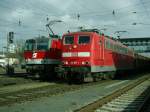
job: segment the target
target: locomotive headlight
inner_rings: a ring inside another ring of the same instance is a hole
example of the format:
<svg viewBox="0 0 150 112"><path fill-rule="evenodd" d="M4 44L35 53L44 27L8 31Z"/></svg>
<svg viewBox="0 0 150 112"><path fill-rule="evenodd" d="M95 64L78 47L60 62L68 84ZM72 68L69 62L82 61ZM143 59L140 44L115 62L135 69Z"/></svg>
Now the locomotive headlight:
<svg viewBox="0 0 150 112"><path fill-rule="evenodd" d="M73 45L73 48L77 48L77 45Z"/></svg>
<svg viewBox="0 0 150 112"><path fill-rule="evenodd" d="M83 61L80 63L84 65L86 63Z"/></svg>
<svg viewBox="0 0 150 112"><path fill-rule="evenodd" d="M67 64L68 64L68 61L65 61L62 63Z"/></svg>
<svg viewBox="0 0 150 112"><path fill-rule="evenodd" d="M83 65L87 65L91 63L87 61L85 61L87 62L83 61L80 63Z"/></svg>
<svg viewBox="0 0 150 112"><path fill-rule="evenodd" d="M68 61L66 61L65 64L68 64Z"/></svg>

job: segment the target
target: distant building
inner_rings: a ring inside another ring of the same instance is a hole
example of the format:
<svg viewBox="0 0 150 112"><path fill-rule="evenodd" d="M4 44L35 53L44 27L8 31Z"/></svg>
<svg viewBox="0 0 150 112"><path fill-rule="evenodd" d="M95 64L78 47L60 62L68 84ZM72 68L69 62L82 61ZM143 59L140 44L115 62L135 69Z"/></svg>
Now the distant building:
<svg viewBox="0 0 150 112"><path fill-rule="evenodd" d="M5 67L7 63L6 60L6 56L2 53L0 51L0 67Z"/></svg>
<svg viewBox="0 0 150 112"><path fill-rule="evenodd" d="M0 53L0 67L5 67L9 64L10 65L18 64L19 62L17 58L7 58L5 54L1 52Z"/></svg>
<svg viewBox="0 0 150 112"><path fill-rule="evenodd" d="M122 42L122 43L130 48L134 49L136 52L145 56L150 57L150 37L147 37L143 38L123 38L118 40Z"/></svg>

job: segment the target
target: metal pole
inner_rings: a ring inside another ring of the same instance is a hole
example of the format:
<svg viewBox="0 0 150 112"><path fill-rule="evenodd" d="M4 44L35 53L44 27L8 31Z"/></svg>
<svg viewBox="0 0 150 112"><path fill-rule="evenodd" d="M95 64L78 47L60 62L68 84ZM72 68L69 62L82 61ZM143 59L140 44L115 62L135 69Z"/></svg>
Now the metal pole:
<svg viewBox="0 0 150 112"><path fill-rule="evenodd" d="M7 54L6 52L7 56L7 70L6 68L7 72L7 75L10 75L10 71L9 60L9 34L7 34L7 45L6 50L7 48Z"/></svg>

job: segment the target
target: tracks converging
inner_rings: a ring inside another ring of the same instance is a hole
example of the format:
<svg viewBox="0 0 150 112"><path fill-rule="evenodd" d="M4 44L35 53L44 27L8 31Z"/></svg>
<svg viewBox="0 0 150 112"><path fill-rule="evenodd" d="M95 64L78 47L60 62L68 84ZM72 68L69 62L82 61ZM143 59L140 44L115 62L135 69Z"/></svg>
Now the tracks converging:
<svg viewBox="0 0 150 112"><path fill-rule="evenodd" d="M123 94L110 102L109 102L106 104L105 104L101 107L94 112L97 112L123 112L121 111L126 112L139 112L146 99L148 98L148 92L150 92L150 88L148 88L149 86L149 81L146 81L142 83L134 88L130 90L124 94Z"/></svg>
<svg viewBox="0 0 150 112"><path fill-rule="evenodd" d="M149 77L145 77L141 79L136 81L129 85L123 88L122 88L115 92L110 95L98 100L93 103L86 106L80 109L76 110L78 112L140 112L143 106L148 99L149 99L150 95L150 79L147 78Z"/></svg>

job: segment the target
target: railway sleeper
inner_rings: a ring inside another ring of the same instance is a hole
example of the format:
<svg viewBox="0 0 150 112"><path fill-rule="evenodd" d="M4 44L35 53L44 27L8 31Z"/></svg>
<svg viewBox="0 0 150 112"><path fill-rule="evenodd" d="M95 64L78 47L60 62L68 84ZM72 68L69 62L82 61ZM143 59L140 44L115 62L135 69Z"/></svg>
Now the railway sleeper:
<svg viewBox="0 0 150 112"><path fill-rule="evenodd" d="M147 80L146 82L144 82L133 88L125 93L114 99L113 99L109 102L108 102L100 107L100 108L95 111L96 112L113 112L111 111L116 112L137 112L135 111L140 110L141 105L144 104L146 98L147 98L149 90L149 84Z"/></svg>

